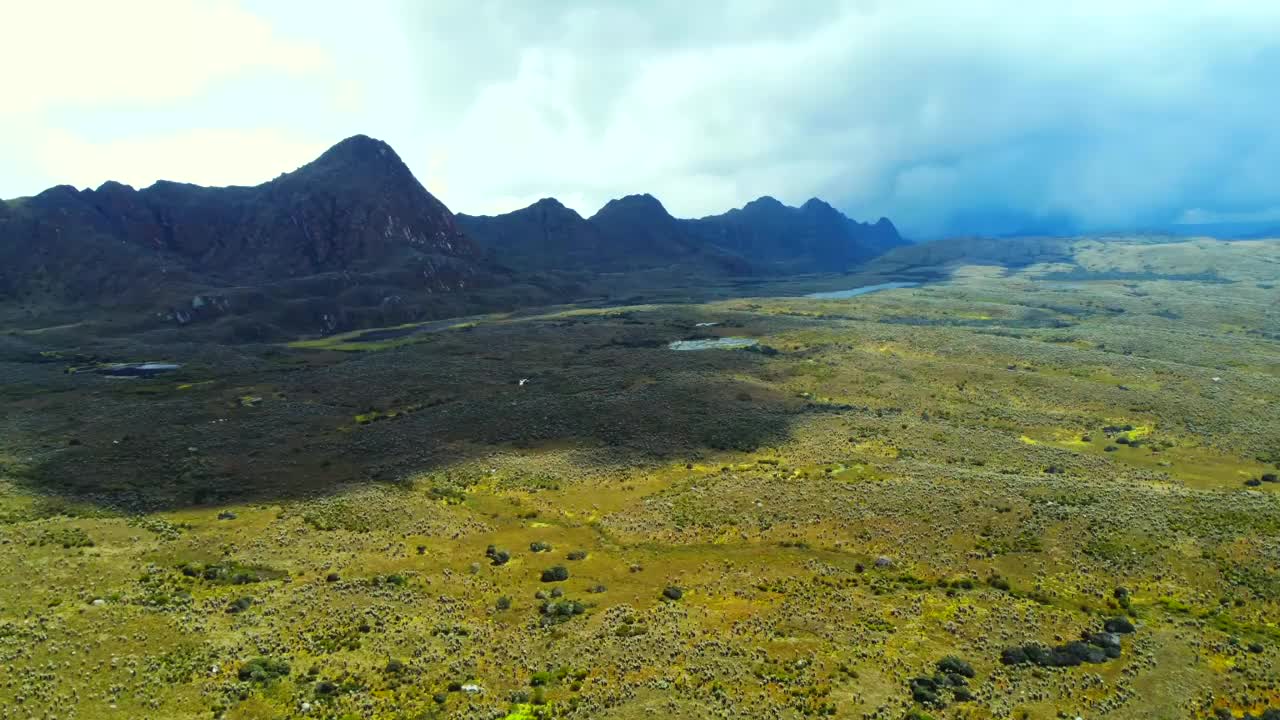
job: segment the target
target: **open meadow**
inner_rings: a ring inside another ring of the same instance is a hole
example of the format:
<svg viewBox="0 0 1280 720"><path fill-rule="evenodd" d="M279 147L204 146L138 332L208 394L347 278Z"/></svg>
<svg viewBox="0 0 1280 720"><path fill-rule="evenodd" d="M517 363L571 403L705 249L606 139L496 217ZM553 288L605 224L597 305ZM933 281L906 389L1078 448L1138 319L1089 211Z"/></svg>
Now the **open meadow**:
<svg viewBox="0 0 1280 720"><path fill-rule="evenodd" d="M911 267L875 264L862 275L782 282L682 303L666 296L620 306L562 306L268 344L228 345L53 328L14 330L0 342L0 719L549 718L1195 718L1238 717L1280 706L1280 291L1280 243L1077 241L1064 262L1008 267L974 261ZM805 298L805 293L889 282L921 283L844 298ZM179 365L125 376L105 363L146 361ZM673 341L731 339L675 351Z"/></svg>

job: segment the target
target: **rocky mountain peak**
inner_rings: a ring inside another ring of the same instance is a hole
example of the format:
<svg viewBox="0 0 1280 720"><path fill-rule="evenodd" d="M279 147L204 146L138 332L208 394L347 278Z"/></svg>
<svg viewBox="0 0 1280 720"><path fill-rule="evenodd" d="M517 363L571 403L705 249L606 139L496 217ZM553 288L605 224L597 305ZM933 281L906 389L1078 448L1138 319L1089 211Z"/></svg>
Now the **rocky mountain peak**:
<svg viewBox="0 0 1280 720"><path fill-rule="evenodd" d="M356 135L337 143L313 161L293 172L285 175L280 179L299 179L329 181L337 181L343 184L365 183L375 181L418 184L408 167L387 143L362 135Z"/></svg>
<svg viewBox="0 0 1280 720"><path fill-rule="evenodd" d="M814 197L808 200L801 206L801 210L811 213L836 214L842 214L827 202L818 198Z"/></svg>
<svg viewBox="0 0 1280 720"><path fill-rule="evenodd" d="M659 200L649 193L628 195L621 198L611 200L607 203L593 216L591 220L606 219L612 217L639 219L646 217L653 219L661 219L668 220L673 218Z"/></svg>
<svg viewBox="0 0 1280 720"><path fill-rule="evenodd" d="M755 209L768 210L785 209L786 207L782 202L771 196L766 195L758 198L747 203L743 206L742 210Z"/></svg>

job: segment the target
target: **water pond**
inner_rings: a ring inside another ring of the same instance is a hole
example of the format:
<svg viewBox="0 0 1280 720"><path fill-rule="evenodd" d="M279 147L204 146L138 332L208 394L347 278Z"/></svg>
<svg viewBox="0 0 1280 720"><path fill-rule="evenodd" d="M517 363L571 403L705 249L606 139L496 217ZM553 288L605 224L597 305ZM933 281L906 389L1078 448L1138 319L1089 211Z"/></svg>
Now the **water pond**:
<svg viewBox="0 0 1280 720"><path fill-rule="evenodd" d="M919 286L919 282L889 282L843 290L812 293L803 297L815 299L846 299L883 290L914 287Z"/></svg>
<svg viewBox="0 0 1280 720"><path fill-rule="evenodd" d="M668 349L679 351L694 351L714 349L737 349L758 346L758 341L752 338L738 337L721 337L719 338L712 338L674 341L668 344Z"/></svg>

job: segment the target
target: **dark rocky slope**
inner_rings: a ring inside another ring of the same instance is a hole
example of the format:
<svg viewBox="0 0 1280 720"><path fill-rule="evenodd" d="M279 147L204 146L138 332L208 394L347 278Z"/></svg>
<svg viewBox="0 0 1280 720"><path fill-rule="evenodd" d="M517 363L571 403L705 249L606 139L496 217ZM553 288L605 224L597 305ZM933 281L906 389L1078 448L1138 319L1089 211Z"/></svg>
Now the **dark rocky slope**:
<svg viewBox="0 0 1280 720"><path fill-rule="evenodd" d="M205 338L241 342L441 318L577 299L592 293L605 299L625 290L698 287L703 279L842 270L903 242L887 219L873 225L857 224L818 199L793 209L766 197L720 216L691 220L676 219L651 195L633 195L610 201L588 220L552 199L497 217L455 216L422 186L388 144L361 135L344 140L307 165L255 187L207 187L162 181L140 191L114 181L86 191L61 185L29 198L0 202L0 320L35 327L111 316L113 332L167 332L198 327Z"/></svg>
<svg viewBox="0 0 1280 720"><path fill-rule="evenodd" d="M388 144L360 135L340 142L311 163L259 186L212 188L161 181L141 191L111 181L92 191L59 186L30 198L9 202L0 218L0 297L24 302L167 308L165 318L181 324L209 315L235 314L273 303L272 321L296 330L331 330L359 322L342 316L352 309L405 304L406 297L448 294L507 281L458 227L450 211L422 187ZM389 314L413 318L420 311Z"/></svg>
<svg viewBox="0 0 1280 720"><path fill-rule="evenodd" d="M765 196L724 214L687 222L693 234L702 242L740 255L759 265L770 266L780 272L830 272L841 271L906 243L889 220L882 217L875 224L855 222L824 201L812 198L798 208L787 206L772 197Z"/></svg>

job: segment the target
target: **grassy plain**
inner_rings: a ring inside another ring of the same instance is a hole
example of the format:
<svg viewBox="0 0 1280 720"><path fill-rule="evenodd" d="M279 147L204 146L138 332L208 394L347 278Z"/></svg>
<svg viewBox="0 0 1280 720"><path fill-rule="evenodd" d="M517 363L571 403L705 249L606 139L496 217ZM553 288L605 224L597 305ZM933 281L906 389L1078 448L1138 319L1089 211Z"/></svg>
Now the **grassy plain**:
<svg viewBox="0 0 1280 720"><path fill-rule="evenodd" d="M1075 247L1075 262L1008 269L992 265L872 268L881 275L759 285L754 297L588 309L565 308L437 323L422 332L339 336L271 346L151 345L143 338L81 338L68 328L5 335L0 382L0 718L857 718L1196 718L1280 708L1280 352L1280 243L1087 243ZM1061 647L1121 616L1131 622L1117 657L1065 667L1001 662L1007 651L1030 643ZM182 362L176 373L132 380L63 371L93 358ZM928 285L839 300L797 298L799 291L875 283L889 277L934 278ZM672 353L669 341L712 336L757 338L756 348ZM937 669L951 655L974 669L962 682ZM561 566L568 579L543 582L543 572Z"/></svg>

